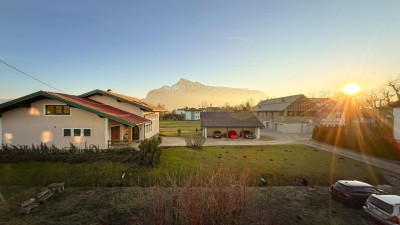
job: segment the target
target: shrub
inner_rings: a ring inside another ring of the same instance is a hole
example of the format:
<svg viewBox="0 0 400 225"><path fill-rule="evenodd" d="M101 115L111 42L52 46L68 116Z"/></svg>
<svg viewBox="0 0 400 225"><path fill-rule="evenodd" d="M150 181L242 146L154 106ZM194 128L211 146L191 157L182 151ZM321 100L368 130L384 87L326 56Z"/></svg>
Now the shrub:
<svg viewBox="0 0 400 225"><path fill-rule="evenodd" d="M179 137L181 133L181 129L179 127L177 130L177 131Z"/></svg>
<svg viewBox="0 0 400 225"><path fill-rule="evenodd" d="M70 148L66 149L59 149L53 145L49 147L45 144L35 145L30 146L24 145L8 145L2 144L0 151L0 163L11 163L33 161L57 162L72 163L91 163L101 161L119 162L134 163L138 163L139 153L133 148L114 149L100 150L97 146L91 145L80 148L71 144Z"/></svg>
<svg viewBox="0 0 400 225"><path fill-rule="evenodd" d="M191 135L187 137L186 136L185 141L187 146L198 150L201 150L203 145L204 144L206 139L202 136Z"/></svg>
<svg viewBox="0 0 400 225"><path fill-rule="evenodd" d="M139 147L140 151L139 156L139 165L150 167L154 167L159 163L161 154L161 148L159 148L159 146L162 142L161 136L150 140L146 139L140 142Z"/></svg>
<svg viewBox="0 0 400 225"><path fill-rule="evenodd" d="M394 160L400 160L400 155L396 151L395 147L384 137L384 128L377 125L371 124L353 124L349 127L341 126L336 126L332 127L324 126L318 126L314 128L312 136L313 139L322 142L333 145L350 149L366 154L378 157Z"/></svg>
<svg viewBox="0 0 400 225"><path fill-rule="evenodd" d="M164 120L179 121L183 121L184 119L183 115L177 114L166 114L162 116L161 115L160 120Z"/></svg>

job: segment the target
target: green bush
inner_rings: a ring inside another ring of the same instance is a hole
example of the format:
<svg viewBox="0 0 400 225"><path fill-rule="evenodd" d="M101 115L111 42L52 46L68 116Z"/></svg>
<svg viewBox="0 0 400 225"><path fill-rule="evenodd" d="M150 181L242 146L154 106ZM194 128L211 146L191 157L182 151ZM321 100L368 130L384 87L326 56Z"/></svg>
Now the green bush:
<svg viewBox="0 0 400 225"><path fill-rule="evenodd" d="M132 163L138 163L139 156L139 152L133 148L111 149L102 150L97 147L92 145L84 148L79 148L71 144L70 149L59 149L53 145L49 147L45 144L28 146L26 145L6 145L2 144L0 150L0 163L12 163L32 161L45 162L61 162L74 164L77 163L90 163L102 161Z"/></svg>
<svg viewBox="0 0 400 225"><path fill-rule="evenodd" d="M139 155L139 162L138 160L139 165L149 167L155 167L160 161L161 152L161 148L159 146L162 142L161 136L150 140L146 139L140 142L139 147L140 150Z"/></svg>

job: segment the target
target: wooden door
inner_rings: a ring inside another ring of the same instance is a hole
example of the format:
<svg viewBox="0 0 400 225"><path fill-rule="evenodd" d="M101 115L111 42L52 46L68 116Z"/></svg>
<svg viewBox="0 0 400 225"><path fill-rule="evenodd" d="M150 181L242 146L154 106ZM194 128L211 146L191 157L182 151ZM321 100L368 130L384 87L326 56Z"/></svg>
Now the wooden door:
<svg viewBox="0 0 400 225"><path fill-rule="evenodd" d="M111 127L111 139L112 141L119 140L120 140L120 126L114 126L116 127Z"/></svg>

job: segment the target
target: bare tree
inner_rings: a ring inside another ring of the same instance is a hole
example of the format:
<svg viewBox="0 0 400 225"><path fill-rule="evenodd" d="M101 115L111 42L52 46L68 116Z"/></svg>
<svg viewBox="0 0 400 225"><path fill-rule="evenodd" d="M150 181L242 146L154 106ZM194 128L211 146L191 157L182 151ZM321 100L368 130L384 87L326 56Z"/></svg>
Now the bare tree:
<svg viewBox="0 0 400 225"><path fill-rule="evenodd" d="M395 100L400 100L400 76L399 76L396 78L387 80L385 86L390 87L391 89L394 93L394 95L398 98Z"/></svg>
<svg viewBox="0 0 400 225"><path fill-rule="evenodd" d="M209 105L207 100L203 100L200 105L197 106L201 109L206 109Z"/></svg>

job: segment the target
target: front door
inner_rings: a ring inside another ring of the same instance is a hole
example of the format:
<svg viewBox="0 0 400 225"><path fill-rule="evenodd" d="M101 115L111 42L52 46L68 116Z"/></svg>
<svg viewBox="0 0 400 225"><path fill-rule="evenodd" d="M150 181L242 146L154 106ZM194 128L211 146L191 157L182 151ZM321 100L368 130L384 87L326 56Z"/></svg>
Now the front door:
<svg viewBox="0 0 400 225"><path fill-rule="evenodd" d="M112 141L119 140L120 140L120 126L114 126L116 127L111 127L111 139Z"/></svg>
<svg viewBox="0 0 400 225"><path fill-rule="evenodd" d="M133 126L132 139L133 140L139 140L139 128L140 127L136 126L134 128Z"/></svg>

